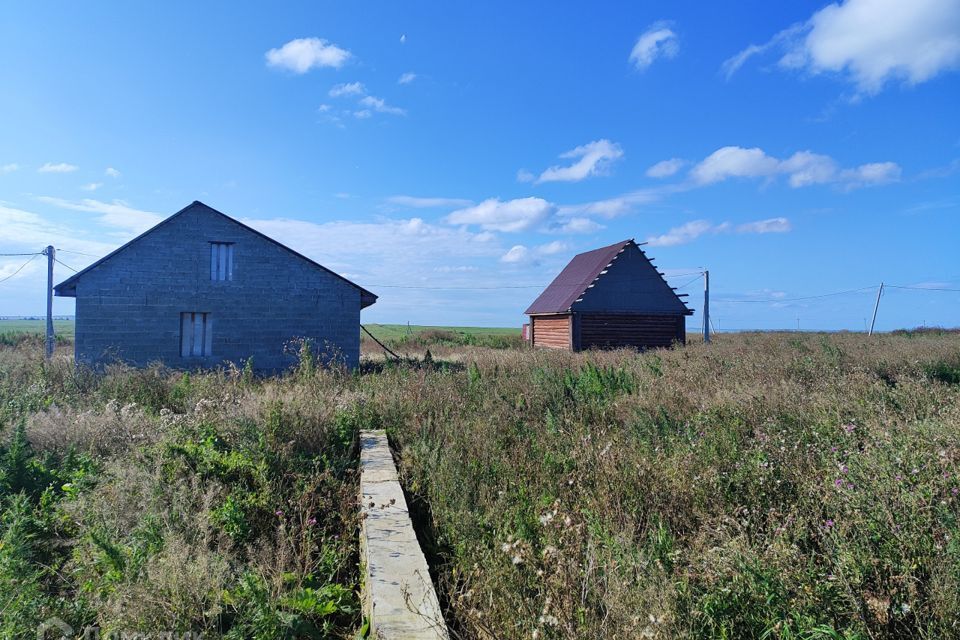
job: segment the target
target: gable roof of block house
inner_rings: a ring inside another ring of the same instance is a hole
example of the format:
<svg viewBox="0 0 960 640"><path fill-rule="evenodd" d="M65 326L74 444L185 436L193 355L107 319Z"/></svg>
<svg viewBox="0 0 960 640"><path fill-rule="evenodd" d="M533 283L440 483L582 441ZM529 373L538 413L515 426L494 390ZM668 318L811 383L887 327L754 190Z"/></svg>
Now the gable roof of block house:
<svg viewBox="0 0 960 640"><path fill-rule="evenodd" d="M576 255L528 308L525 315L569 313L575 303L581 300L585 293L599 281L614 265L617 259L632 246L638 251L679 304L677 308L679 312L689 316L693 313L669 285L647 256L632 238L614 244Z"/></svg>
<svg viewBox="0 0 960 640"><path fill-rule="evenodd" d="M129 247L186 212L198 207L209 213L215 214L244 229L270 242L299 259L303 260L314 267L332 275L357 289L361 296L361 309L376 303L377 296L371 292L270 237L215 209L199 201L195 201L185 207L87 267L81 270L54 287L56 295L66 297L76 297L76 283L84 274L112 259Z"/></svg>

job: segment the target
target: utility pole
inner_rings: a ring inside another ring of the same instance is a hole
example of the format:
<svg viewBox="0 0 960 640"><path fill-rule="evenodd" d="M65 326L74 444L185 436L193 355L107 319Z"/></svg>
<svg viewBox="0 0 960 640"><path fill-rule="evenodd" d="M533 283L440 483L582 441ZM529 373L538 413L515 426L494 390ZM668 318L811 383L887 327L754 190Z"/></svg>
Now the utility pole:
<svg viewBox="0 0 960 640"><path fill-rule="evenodd" d="M705 284L704 295L703 322L703 337L704 343L710 343L711 340L710 335L709 299L709 270L704 270L704 280Z"/></svg>
<svg viewBox="0 0 960 640"><path fill-rule="evenodd" d="M51 359L54 349L54 330L52 310L53 308L53 274L55 255L55 250L53 246L47 246L43 253L48 259L47 282L46 342L45 347L45 355L47 360Z"/></svg>
<svg viewBox="0 0 960 640"><path fill-rule="evenodd" d="M881 296L883 292L884 284L885 283L881 282L878 292L870 326L869 330L868 335L872 336L874 332L874 328L879 305Z"/></svg>

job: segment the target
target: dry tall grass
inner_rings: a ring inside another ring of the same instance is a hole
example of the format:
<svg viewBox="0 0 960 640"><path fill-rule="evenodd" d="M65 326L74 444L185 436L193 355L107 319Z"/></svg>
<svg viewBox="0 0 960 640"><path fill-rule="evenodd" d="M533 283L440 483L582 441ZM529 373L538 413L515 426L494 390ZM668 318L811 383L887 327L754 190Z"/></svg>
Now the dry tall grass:
<svg viewBox="0 0 960 640"><path fill-rule="evenodd" d="M576 354L520 351L474 351L463 354L464 372L392 370L365 381L400 453L405 485L428 509L440 582L454 628L469 638L727 637L732 638L937 638L960 635L960 544L958 540L960 431L960 337L955 334L899 336L750 334L721 336L712 344L640 355L629 352Z"/></svg>
<svg viewBox="0 0 960 640"><path fill-rule="evenodd" d="M449 345L432 348L433 363L401 364L368 361L359 375L302 368L278 379L255 380L237 370L187 376L161 368L108 371L104 376L74 371L67 353L43 366L38 343L0 347L0 498L0 602L7 602L0 633L26 632L47 614L111 629L187 629L232 637L299 637L312 633L347 636L361 624L357 610L355 435L360 426L386 426L400 459L401 471L455 636L466 638L939 638L960 636L960 335L934 333L893 335L740 334L669 351L576 354Z"/></svg>

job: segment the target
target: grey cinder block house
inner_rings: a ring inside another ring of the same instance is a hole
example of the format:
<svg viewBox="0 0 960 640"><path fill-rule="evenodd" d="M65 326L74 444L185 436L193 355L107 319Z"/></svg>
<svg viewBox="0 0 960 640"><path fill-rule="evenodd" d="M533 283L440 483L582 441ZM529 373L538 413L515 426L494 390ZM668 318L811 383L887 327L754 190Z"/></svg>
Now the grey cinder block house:
<svg viewBox="0 0 960 640"><path fill-rule="evenodd" d="M375 303L377 296L280 243L197 200L149 230L55 287L56 296L76 297L76 362L94 366L120 361L140 366L159 361L176 368L214 367L228 361L239 365L250 357L257 371L279 371L295 361L290 342L307 338L319 353L333 356L350 368L359 365L360 310Z"/></svg>
<svg viewBox="0 0 960 640"><path fill-rule="evenodd" d="M694 313L670 285L636 242L632 239L576 255L529 307L525 313L530 316L530 340L534 346L578 351L583 349L631 347L641 349L668 347L675 343L685 343L685 317Z"/></svg>

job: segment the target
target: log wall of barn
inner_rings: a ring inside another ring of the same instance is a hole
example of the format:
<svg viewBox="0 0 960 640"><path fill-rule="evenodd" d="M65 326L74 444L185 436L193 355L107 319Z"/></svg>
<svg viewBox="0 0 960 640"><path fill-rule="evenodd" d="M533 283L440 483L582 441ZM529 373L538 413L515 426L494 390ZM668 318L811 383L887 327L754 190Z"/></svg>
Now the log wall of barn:
<svg viewBox="0 0 960 640"><path fill-rule="evenodd" d="M556 315L554 316L531 316L531 326L534 346L562 349L571 349L571 315Z"/></svg>
<svg viewBox="0 0 960 640"><path fill-rule="evenodd" d="M575 329L575 344L578 349L631 347L640 349L664 347L669 347L675 342L685 343L685 316L677 314L664 315L646 314L577 314Z"/></svg>

